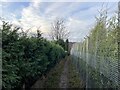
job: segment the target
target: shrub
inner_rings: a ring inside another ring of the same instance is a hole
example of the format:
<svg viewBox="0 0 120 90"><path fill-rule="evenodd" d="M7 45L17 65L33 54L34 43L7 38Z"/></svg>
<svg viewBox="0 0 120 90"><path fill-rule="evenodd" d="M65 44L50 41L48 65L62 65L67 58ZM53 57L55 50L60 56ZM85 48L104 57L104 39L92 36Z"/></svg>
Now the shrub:
<svg viewBox="0 0 120 90"><path fill-rule="evenodd" d="M42 37L41 36L42 35L38 34L39 36L37 37L29 37L23 33L21 36L19 32L17 31L21 29L17 27L12 27L14 26L10 24L3 21L3 26L4 27L0 28L2 32L2 52L3 68L2 75L3 89L6 88L22 88L22 87L24 83L26 88L30 87L36 79L46 73L46 71L48 71L61 59L65 56L65 53L62 47L57 44L48 41Z"/></svg>

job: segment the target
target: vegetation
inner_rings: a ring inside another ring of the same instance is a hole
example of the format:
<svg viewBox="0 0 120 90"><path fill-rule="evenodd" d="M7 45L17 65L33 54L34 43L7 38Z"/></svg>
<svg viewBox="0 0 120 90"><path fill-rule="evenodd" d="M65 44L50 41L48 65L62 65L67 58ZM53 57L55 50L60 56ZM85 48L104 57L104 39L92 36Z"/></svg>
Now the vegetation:
<svg viewBox="0 0 120 90"><path fill-rule="evenodd" d="M83 82L81 78L80 79L80 74L77 70L73 64L71 59L70 58L69 56L68 66L69 64L68 69L69 67L68 71L69 69L68 74L68 84L69 86L67 87L72 88L84 88Z"/></svg>
<svg viewBox="0 0 120 90"><path fill-rule="evenodd" d="M38 29L37 34L37 36L31 36L33 37L28 36L24 33L21 33L17 32L21 30L21 28L20 28L8 23L8 22L3 21L3 24L1 28L0 29L2 32L2 60L3 66L2 77L3 89L8 88L22 88L24 84L25 86L25 88L29 88L39 77L43 75L47 72L59 62L65 55L64 49L59 45L54 43L55 42L50 42L43 38L40 33Z"/></svg>
<svg viewBox="0 0 120 90"><path fill-rule="evenodd" d="M117 38L118 34L117 25L118 25L116 21L117 21L117 17L113 17L108 20L108 21L104 18L108 16L104 15L101 15L103 16L99 17L99 19L97 19L97 22L95 26L91 32L91 33L88 38L89 39L89 43L88 52L94 55L100 56L103 57L109 57L113 59L113 60L117 60L118 58L117 56L118 50L117 46L118 47L117 41L118 43Z"/></svg>
<svg viewBox="0 0 120 90"><path fill-rule="evenodd" d="M68 61L68 74L67 72L68 76L67 74L68 86L70 88L84 88L84 84L81 82L83 82L80 78L80 73L78 72L77 71L74 65L73 64L70 56L68 56L63 60L61 60L59 64L58 64L51 70L50 71L47 75L46 78L45 78L38 80L39 81L34 84L32 88L37 88L35 87L44 88L58 88L60 83L61 73L63 72L64 68L64 66L67 59Z"/></svg>
<svg viewBox="0 0 120 90"><path fill-rule="evenodd" d="M69 32L66 28L65 21L63 18L56 18L56 19L52 24L51 30L52 30L50 34L50 35L52 39L57 41L60 40L64 40L68 38L69 34Z"/></svg>
<svg viewBox="0 0 120 90"><path fill-rule="evenodd" d="M56 41L55 40L56 44L58 44L62 47L63 47L64 50L68 52L65 54L69 53L68 47L69 49L69 43L68 38L65 42L63 39L60 39Z"/></svg>
<svg viewBox="0 0 120 90"><path fill-rule="evenodd" d="M47 88L59 88L60 78L61 78L61 74L64 68L64 64L66 60L62 60L61 62L60 60L60 63L56 65L54 69L51 70L48 74L47 79L44 84L44 87Z"/></svg>
<svg viewBox="0 0 120 90"><path fill-rule="evenodd" d="M118 23L117 19L118 17L116 15L110 18L108 18L106 9L102 11L100 11L100 16L96 18L96 23L94 27L92 29L90 35L86 37L84 41L79 43L74 46L73 50L73 54L74 56L75 52L79 52L79 55L75 55L78 57L73 59L75 59L75 64L82 75L87 84L88 84L87 87L104 88L104 87L111 88L117 88L118 86L118 74L119 76L118 69L118 62L119 58L118 55L119 37L120 30L118 27Z"/></svg>
<svg viewBox="0 0 120 90"><path fill-rule="evenodd" d="M64 48L64 50L66 50L69 54L68 47L69 42L67 38L69 37L69 32L66 28L65 21L63 18L56 18L56 19L52 24L51 30L52 30L50 34L50 36L52 39L53 40L58 44ZM66 41L65 42L65 40L66 40Z"/></svg>

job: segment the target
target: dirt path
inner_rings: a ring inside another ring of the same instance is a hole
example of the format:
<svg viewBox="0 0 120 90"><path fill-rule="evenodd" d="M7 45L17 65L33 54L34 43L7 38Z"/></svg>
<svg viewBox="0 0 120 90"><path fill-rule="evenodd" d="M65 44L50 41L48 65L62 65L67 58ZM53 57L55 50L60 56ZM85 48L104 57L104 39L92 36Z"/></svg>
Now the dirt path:
<svg viewBox="0 0 120 90"><path fill-rule="evenodd" d="M80 77L78 72L77 72L72 62L71 63L71 58L72 57L68 56L64 59L60 61L62 62L59 63L52 69L51 70L47 75L45 78L44 76L42 77L38 80L36 82L31 88L31 89L36 88L38 88L38 90L41 90L41 88L63 88L61 89L65 88L63 89L72 88L84 88L84 84L82 82L84 81L80 80Z"/></svg>
<svg viewBox="0 0 120 90"><path fill-rule="evenodd" d="M65 63L64 68L64 69L61 75L59 86L61 88L68 88L68 57Z"/></svg>

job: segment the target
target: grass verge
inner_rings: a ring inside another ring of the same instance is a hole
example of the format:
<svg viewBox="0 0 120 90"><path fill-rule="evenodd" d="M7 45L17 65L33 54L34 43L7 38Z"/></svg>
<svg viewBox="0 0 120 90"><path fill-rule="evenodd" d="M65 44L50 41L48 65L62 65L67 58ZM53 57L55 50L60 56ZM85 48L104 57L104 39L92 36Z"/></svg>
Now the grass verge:
<svg viewBox="0 0 120 90"><path fill-rule="evenodd" d="M84 86L82 82L82 80L80 80L80 76L79 71L78 73L74 65L73 64L71 59L70 58L69 56L68 66L69 64L68 69L68 79L69 81L68 82L69 88L84 88Z"/></svg>
<svg viewBox="0 0 120 90"><path fill-rule="evenodd" d="M62 60L48 73L48 74L47 78L44 84L44 88L59 88L59 85L61 74L64 68L64 63L65 65L66 58Z"/></svg>

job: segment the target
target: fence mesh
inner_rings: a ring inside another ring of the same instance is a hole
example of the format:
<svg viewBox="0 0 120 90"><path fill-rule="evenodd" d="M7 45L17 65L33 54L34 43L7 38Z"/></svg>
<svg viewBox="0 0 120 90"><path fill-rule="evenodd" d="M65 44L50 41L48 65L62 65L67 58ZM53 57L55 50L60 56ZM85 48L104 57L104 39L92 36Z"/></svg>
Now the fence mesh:
<svg viewBox="0 0 120 90"><path fill-rule="evenodd" d="M82 75L80 75L86 83L84 84L86 84L86 88L106 88L104 87L109 88L118 88L119 81L118 77L119 73L118 68L118 59L113 59L109 57L101 57L97 55L93 55L89 53L86 52L84 48L88 47L86 46L88 45L81 46L81 44L79 43L75 43L77 44L74 44L72 48L71 53L73 59L73 63L74 63L77 69L80 73Z"/></svg>
<svg viewBox="0 0 120 90"><path fill-rule="evenodd" d="M111 22L107 21L106 20L107 14L103 12L101 15L102 16L98 19L97 20L95 27L91 30L90 35L85 38L84 41L83 41L79 43L75 43L72 47L71 51L71 55L73 59L73 62L75 66L80 73L80 77L85 81L86 88L115 88L120 89L120 1L118 4L118 16L115 21L113 20ZM112 19L114 18L110 18ZM105 23L107 22L107 24ZM117 21L119 22L116 22Z"/></svg>

